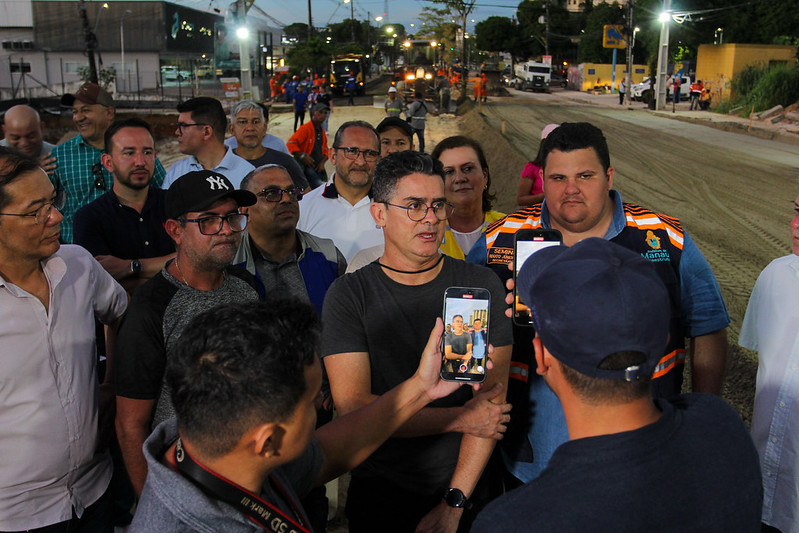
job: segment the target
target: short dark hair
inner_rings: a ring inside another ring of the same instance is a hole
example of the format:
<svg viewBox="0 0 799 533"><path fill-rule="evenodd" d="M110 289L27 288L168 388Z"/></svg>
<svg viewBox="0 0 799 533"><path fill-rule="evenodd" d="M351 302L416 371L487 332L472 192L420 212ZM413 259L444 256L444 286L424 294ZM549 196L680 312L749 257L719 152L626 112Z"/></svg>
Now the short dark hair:
<svg viewBox="0 0 799 533"><path fill-rule="evenodd" d="M38 161L25 154L13 148L0 146L0 209L5 208L12 200L11 196L6 192L6 186L10 184L22 175L40 168Z"/></svg>
<svg viewBox="0 0 799 533"><path fill-rule="evenodd" d="M642 398L650 396L650 378L644 378L640 380L631 382L615 379L598 378L587 376L559 361L566 381L583 401L593 405L603 405L624 404ZM600 363L599 368L606 370L623 370L631 366L644 363L646 359L646 354L634 351L623 351L609 355Z"/></svg>
<svg viewBox="0 0 799 533"><path fill-rule="evenodd" d="M373 126L368 122L361 120L354 120L352 121L348 121L342 124L335 133L333 147L337 147L341 146L341 139L346 129L353 127L360 127L371 131L375 135L377 147L379 151L380 143L380 139L379 135Z"/></svg>
<svg viewBox="0 0 799 533"><path fill-rule="evenodd" d="M306 391L304 368L312 364L317 355L322 325L313 307L296 299L278 299L273 301L222 305L202 313L193 318L183 331L174 353L169 360L166 377L181 433L205 455L216 457L229 453L249 429L263 423L284 421L293 415L299 401Z"/></svg>
<svg viewBox="0 0 799 533"><path fill-rule="evenodd" d="M210 125L216 137L220 142L224 142L225 135L227 127L227 119L224 110L220 101L214 98L208 97L195 97L187 100L177 105L177 110L179 113L190 112L192 120L196 122L202 123Z"/></svg>
<svg viewBox="0 0 799 533"><path fill-rule="evenodd" d="M106 129L104 136L104 144L105 152L111 154L112 143L114 135L122 129L128 127L141 128L146 129L152 138L152 130L149 124L141 118L135 117L126 119L115 121Z"/></svg>
<svg viewBox="0 0 799 533"><path fill-rule="evenodd" d="M490 172L486 157L479 143L474 139L464 136L452 136L440 141L431 154L434 159L439 160L442 153L447 150L462 147L471 147L476 153L480 164L483 170L485 170L487 178L486 188L482 192L482 204L481 208L483 212L487 212L491 210L493 206L493 202L496 198L496 195L492 194L490 190L491 183Z"/></svg>
<svg viewBox="0 0 799 533"><path fill-rule="evenodd" d="M430 155L413 151L405 151L392 153L380 159L375 169L372 187L372 196L374 201L383 203L390 202L394 194L398 181L402 178L411 174L416 173L438 176L444 181L443 169L440 162L433 159Z"/></svg>
<svg viewBox="0 0 799 533"><path fill-rule="evenodd" d="M542 152L541 167L545 168L548 155L554 150L566 152L593 147L606 173L610 165L610 159L607 141L601 129L589 123L571 123L565 122L551 132L542 142L541 148Z"/></svg>

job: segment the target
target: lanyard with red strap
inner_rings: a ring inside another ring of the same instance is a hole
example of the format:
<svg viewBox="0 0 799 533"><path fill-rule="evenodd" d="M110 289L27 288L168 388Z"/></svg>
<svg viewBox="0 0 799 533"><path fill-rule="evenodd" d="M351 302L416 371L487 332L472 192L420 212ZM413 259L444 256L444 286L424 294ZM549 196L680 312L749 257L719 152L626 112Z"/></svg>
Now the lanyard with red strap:
<svg viewBox="0 0 799 533"><path fill-rule="evenodd" d="M246 489L216 474L197 463L183 447L182 440L178 437L174 453L174 460L179 472L211 497L226 502L244 514L249 519L267 531L275 533L311 533L310 529L304 525L302 517L303 513L287 491L274 479L270 476L269 481L280 493L284 500L291 507L296 520L289 517L278 508Z"/></svg>

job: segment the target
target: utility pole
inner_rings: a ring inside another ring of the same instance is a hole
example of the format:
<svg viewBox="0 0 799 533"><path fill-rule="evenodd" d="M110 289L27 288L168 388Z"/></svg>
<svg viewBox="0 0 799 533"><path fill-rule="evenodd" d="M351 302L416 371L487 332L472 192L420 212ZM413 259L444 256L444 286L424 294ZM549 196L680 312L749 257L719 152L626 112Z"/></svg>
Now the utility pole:
<svg viewBox="0 0 799 533"><path fill-rule="evenodd" d="M668 64L669 46L669 29L671 0L664 0L663 5L663 13L668 15L668 18L662 14L660 38L658 53L658 60L656 106L656 110L664 110L666 102L666 88Z"/></svg>
<svg viewBox="0 0 799 533"><path fill-rule="evenodd" d="M97 39L95 34L91 29L88 19L84 0L80 0L79 7L80 16L82 20L82 26L86 43L86 53L89 63L89 81L98 85L98 76L94 52L97 47Z"/></svg>
<svg viewBox="0 0 799 533"><path fill-rule="evenodd" d="M626 65L627 63L625 82L625 95L624 99L625 105L629 106L631 103L632 70L634 38L633 8L634 0L628 0L627 32L627 48Z"/></svg>
<svg viewBox="0 0 799 533"><path fill-rule="evenodd" d="M350 0L349 2L351 7L351 31L352 41L354 44L356 40L355 37L355 28L354 7L354 0Z"/></svg>
<svg viewBox="0 0 799 533"><path fill-rule="evenodd" d="M312 36L312 27L313 29L312 20L312 13L311 0L308 0L308 40L310 40Z"/></svg>
<svg viewBox="0 0 799 533"><path fill-rule="evenodd" d="M549 12L550 5L550 1L546 0L545 8L546 10L545 17L546 15L545 38L545 55L550 56L549 47L550 20L550 10Z"/></svg>

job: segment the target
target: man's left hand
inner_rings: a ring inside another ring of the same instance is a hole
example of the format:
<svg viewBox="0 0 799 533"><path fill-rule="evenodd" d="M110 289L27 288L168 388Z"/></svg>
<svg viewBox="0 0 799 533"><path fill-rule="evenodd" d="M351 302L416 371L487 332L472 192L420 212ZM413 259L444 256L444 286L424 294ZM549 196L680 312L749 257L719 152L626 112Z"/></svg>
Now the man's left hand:
<svg viewBox="0 0 799 533"><path fill-rule="evenodd" d="M131 261L122 259L109 255L98 255L94 257L106 271L116 280L121 280L131 276L133 273L131 267Z"/></svg>
<svg viewBox="0 0 799 533"><path fill-rule="evenodd" d="M416 533L453 533L457 530L461 517L463 513L463 509L451 507L442 500L439 504L430 511L420 522L416 529Z"/></svg>

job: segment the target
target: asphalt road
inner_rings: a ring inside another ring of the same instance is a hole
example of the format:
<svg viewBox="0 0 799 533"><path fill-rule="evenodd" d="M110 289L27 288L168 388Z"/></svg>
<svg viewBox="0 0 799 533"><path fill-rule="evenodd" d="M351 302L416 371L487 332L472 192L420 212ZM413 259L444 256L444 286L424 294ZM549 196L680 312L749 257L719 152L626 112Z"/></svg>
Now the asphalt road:
<svg viewBox="0 0 799 533"><path fill-rule="evenodd" d="M670 119L646 111L582 104L565 100L566 93L546 95L512 91L514 97L493 99L481 109L485 122L495 130L487 136L499 135L526 160L535 157L542 128L548 123L587 121L600 127L608 139L612 165L616 170L614 184L624 199L679 218L714 270L722 290L732 321L729 331L730 350L724 396L737 407L747 421L750 417L757 363L755 355L737 347L737 339L751 290L760 271L774 258L790 253L790 224L794 201L799 193L799 147ZM514 191L519 176L506 171L498 176L491 168L495 186L501 193ZM504 118L506 134L499 133Z"/></svg>

